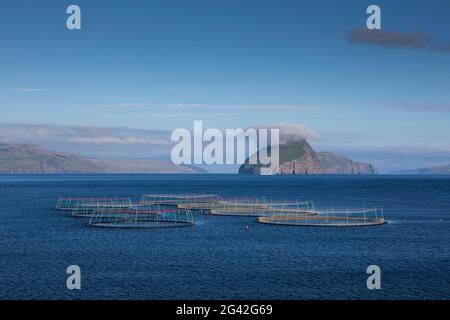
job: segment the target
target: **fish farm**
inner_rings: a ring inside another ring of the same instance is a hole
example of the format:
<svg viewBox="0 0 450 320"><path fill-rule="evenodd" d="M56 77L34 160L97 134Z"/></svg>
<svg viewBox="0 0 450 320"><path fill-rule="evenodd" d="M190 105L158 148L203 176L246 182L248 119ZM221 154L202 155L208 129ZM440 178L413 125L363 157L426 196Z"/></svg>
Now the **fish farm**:
<svg viewBox="0 0 450 320"><path fill-rule="evenodd" d="M145 204L161 205L170 206L178 206L182 205L187 207L192 206L192 207L205 206L210 207L214 205L219 199L218 195L200 194L145 194L141 196L140 203Z"/></svg>
<svg viewBox="0 0 450 320"><path fill-rule="evenodd" d="M348 210L319 212L314 215L302 215L286 213L288 214L272 214L263 216L258 218L258 222L266 224L294 226L312 226L335 227L373 226L385 224L383 209L362 209L353 211Z"/></svg>
<svg viewBox="0 0 450 320"><path fill-rule="evenodd" d="M157 208L129 208L101 209L90 218L88 225L95 227L120 228L166 228L195 226L195 224L193 216L191 212L182 210Z"/></svg>
<svg viewBox="0 0 450 320"><path fill-rule="evenodd" d="M270 202L258 199L235 199L233 200L227 200L219 201L211 210L211 215L238 216L257 217L279 213L284 214L311 215L315 215L314 207L312 201L305 201L291 202L287 201L281 202Z"/></svg>
<svg viewBox="0 0 450 320"><path fill-rule="evenodd" d="M195 213L217 216L244 217L255 217L257 222L264 224L294 226L348 227L381 225L386 223L382 209L329 210L317 212L312 201L270 201L260 198L225 198L212 194L145 194L140 197L139 201L133 202L130 197L96 198L61 198L57 200L56 210L71 211L71 216L90 219L88 225L94 227L125 228L161 228L195 226Z"/></svg>
<svg viewBox="0 0 450 320"><path fill-rule="evenodd" d="M67 211L77 210L88 207L109 207L113 208L120 207L129 207L132 203L130 198L115 197L109 198L84 198L58 198L56 206L56 210Z"/></svg>

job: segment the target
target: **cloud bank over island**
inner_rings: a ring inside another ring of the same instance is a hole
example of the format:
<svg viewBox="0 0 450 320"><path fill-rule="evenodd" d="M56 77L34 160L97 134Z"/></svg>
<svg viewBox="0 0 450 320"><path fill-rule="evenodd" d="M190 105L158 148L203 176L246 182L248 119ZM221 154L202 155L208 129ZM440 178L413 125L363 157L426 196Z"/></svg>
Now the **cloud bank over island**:
<svg viewBox="0 0 450 320"><path fill-rule="evenodd" d="M260 125L255 126L256 129L279 129L280 139L281 144L285 143L289 141L296 141L301 140L316 141L321 139L321 135L315 130L307 126L300 124L275 123L274 123L270 124Z"/></svg>
<svg viewBox="0 0 450 320"><path fill-rule="evenodd" d="M105 158L124 158L129 156L135 158L166 158L170 151L172 145L169 131L137 129L122 127L102 127L80 126L70 126L43 124L0 124L0 142L6 143L27 144L36 144L49 149L71 153L79 153L84 155Z"/></svg>

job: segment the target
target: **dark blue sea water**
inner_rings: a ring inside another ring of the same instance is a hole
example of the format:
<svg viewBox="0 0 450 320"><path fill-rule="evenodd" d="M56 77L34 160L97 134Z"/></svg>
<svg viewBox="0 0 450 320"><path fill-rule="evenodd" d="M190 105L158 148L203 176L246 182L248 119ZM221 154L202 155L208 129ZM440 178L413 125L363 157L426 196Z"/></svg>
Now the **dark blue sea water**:
<svg viewBox="0 0 450 320"><path fill-rule="evenodd" d="M450 299L450 177L378 176L277 176L273 177L217 175L101 175L95 176L0 176L0 299L7 299ZM58 197L83 196L130 196L136 199L143 193L178 193L215 193L225 196L263 196L275 199L305 199L314 201L317 208L334 207L383 207L388 224L376 227L344 228L288 227L257 224L254 218L197 216L197 226L189 228L148 230L94 228L86 226L86 221L52 210ZM81 267L82 289L71 291L66 288L66 268L73 263ZM366 286L366 267L374 263L381 268L381 290L368 290Z"/></svg>

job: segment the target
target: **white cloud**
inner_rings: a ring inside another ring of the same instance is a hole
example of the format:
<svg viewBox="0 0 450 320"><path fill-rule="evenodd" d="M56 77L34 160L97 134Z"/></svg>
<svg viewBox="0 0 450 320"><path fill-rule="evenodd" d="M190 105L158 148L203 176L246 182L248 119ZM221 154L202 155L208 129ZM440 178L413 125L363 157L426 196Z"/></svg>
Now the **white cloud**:
<svg viewBox="0 0 450 320"><path fill-rule="evenodd" d="M319 133L313 129L301 124L294 124L278 123L273 124L259 125L254 128L259 129L280 129L280 141L299 140L303 139L310 140L320 140L321 138Z"/></svg>
<svg viewBox="0 0 450 320"><path fill-rule="evenodd" d="M40 92L43 90L35 88L21 87L23 88L9 88L8 90L16 92L27 93Z"/></svg>
<svg viewBox="0 0 450 320"><path fill-rule="evenodd" d="M34 130L34 135L37 139L41 139L46 137L48 134L48 133L45 129L39 128L38 128Z"/></svg>
<svg viewBox="0 0 450 320"><path fill-rule="evenodd" d="M102 158L107 158L111 156L129 154L127 155L143 158L169 154L172 143L170 140L170 131L140 129L136 129L123 127L104 127L70 126L39 124L4 124L0 123L0 138L3 143L32 144L37 144L47 149L92 156Z"/></svg>
<svg viewBox="0 0 450 320"><path fill-rule="evenodd" d="M314 106L306 105L298 105L276 104L271 105L257 104L208 104L196 103L192 104L176 103L163 104L155 103L128 103L124 104L114 104L101 107L106 111L115 110L144 109L145 108L156 108L179 109L202 109L221 110L225 109L238 110L249 110L272 111L284 111L288 110L295 111L303 111L310 110L315 108Z"/></svg>
<svg viewBox="0 0 450 320"><path fill-rule="evenodd" d="M106 144L127 145L139 144L156 145L166 145L170 144L169 141L164 140L160 139L148 139L133 137L114 137L109 136L105 137L96 137L92 138L88 137L78 137L68 138L67 142L79 144Z"/></svg>

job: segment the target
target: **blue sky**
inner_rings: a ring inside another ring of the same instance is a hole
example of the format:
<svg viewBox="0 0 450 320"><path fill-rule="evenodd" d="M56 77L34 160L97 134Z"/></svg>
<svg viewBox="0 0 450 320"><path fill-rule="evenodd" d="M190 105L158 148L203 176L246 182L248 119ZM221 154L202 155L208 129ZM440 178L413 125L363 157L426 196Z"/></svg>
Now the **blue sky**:
<svg viewBox="0 0 450 320"><path fill-rule="evenodd" d="M144 1L19 1L2 1L0 13L0 123L11 123L72 126L117 127L152 130L168 130L181 127L191 128L194 120L203 120L207 127L231 128L252 126L270 123L301 124L319 132L321 139L311 142L316 149L336 151L356 159L374 163L383 170L450 163L450 2L445 0L425 1L238 1L234 0ZM362 40L352 41L349 35L366 25L366 7L377 3L382 9L382 35L379 43ZM69 4L78 4L82 11L82 31L70 31L65 28L66 9Z"/></svg>

